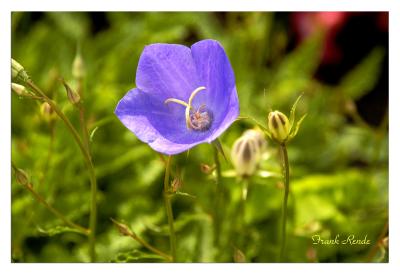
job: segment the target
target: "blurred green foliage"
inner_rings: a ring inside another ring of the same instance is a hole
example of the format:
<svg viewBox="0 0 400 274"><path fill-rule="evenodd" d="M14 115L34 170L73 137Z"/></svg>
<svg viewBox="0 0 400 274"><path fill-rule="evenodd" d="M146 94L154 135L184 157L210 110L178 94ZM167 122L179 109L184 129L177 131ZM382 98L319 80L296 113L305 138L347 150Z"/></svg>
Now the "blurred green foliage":
<svg viewBox="0 0 400 274"><path fill-rule="evenodd" d="M314 75L320 63L325 33L317 32L295 47L289 48L290 32L284 18L288 14L256 13L109 13L97 17L107 19L103 22L95 22L88 13L12 13L12 57L23 65L37 84L60 105L64 112L79 129L78 114L70 103L58 78L62 77L72 86L76 85L70 72L78 46L85 64L84 101L90 131L96 130L92 135L92 153L99 185L98 202L98 228L96 248L99 262L161 262L162 258L151 253L132 239L120 235L109 218L125 222L135 233L164 252L169 252L168 229L162 195L164 165L159 156L122 125L113 113L117 103L128 90L134 87L135 71L140 54L145 45L157 42L187 44L206 38L218 39L226 50L235 72L242 116L251 116L263 123L272 107L287 113L300 93L305 93L298 106L298 113L309 113L298 135L288 146L292 177L289 204L288 262L352 262L373 261L387 261L387 256L373 250L388 218L388 145L387 118L377 127L371 126L360 117L354 103L375 87L387 48L375 48L351 70L347 72L338 85L329 85L317 80ZM279 230L282 198L281 177L250 177L248 200L245 205L244 225L239 225L240 185L234 177L226 175L223 181L223 209L221 243L218 249L214 243L212 216L215 198L215 185L213 177L200 171L200 164L213 165L211 145L203 144L174 158L173 174L183 179L181 191L195 196L176 196L173 203L178 243L178 259L182 262L233 262L237 256L249 262L275 262L279 249ZM78 148L62 122L48 123L40 114L40 102L12 96L12 161L29 174L35 190L69 219L83 226L88 227L90 186L83 159ZM33 198L31 194L12 179L12 257L15 262L89 262L87 237L73 232ZM358 238L369 237L371 245L313 245L311 237L316 234L327 239L339 234L343 237L353 234ZM249 120L242 120L233 124L222 136L221 141L227 156L233 143L245 130L254 126ZM267 156L260 165L260 169L280 173L277 146L269 141ZM232 163L222 161L224 174L232 173Z"/></svg>

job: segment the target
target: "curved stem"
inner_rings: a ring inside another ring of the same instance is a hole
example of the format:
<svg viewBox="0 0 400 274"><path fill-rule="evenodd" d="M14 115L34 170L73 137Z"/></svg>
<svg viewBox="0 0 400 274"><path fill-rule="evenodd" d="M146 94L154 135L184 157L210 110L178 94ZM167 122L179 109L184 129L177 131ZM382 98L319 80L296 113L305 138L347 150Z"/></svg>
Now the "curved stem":
<svg viewBox="0 0 400 274"><path fill-rule="evenodd" d="M59 211L53 207L38 193L33 189L31 184L30 182L27 184L22 184L35 198L36 200L44 206L57 217L70 227L74 228L80 233L87 235L89 234L89 230L69 220ZM12 163L12 167L14 171L14 172L18 172L18 168L15 166L13 162Z"/></svg>
<svg viewBox="0 0 400 274"><path fill-rule="evenodd" d="M138 242L146 248L156 254L159 255L164 258L168 261L172 261L172 257L169 255L154 247L141 238L135 234L129 234L129 238L130 237Z"/></svg>
<svg viewBox="0 0 400 274"><path fill-rule="evenodd" d="M93 263L96 259L95 246L96 223L97 215L96 196L97 190L97 184L94 167L92 162L90 153L86 147L83 143L78 133L73 126L69 120L59 108L54 101L49 98L43 91L34 84L32 80L28 79L26 83L36 94L44 99L53 109L60 118L65 124L73 136L81 151L88 169L91 186L91 204L89 226L90 230L89 239L89 251L91 260Z"/></svg>
<svg viewBox="0 0 400 274"><path fill-rule="evenodd" d="M170 181L169 183L171 160L172 156L168 156L166 164L164 180L164 200L167 216L169 227L170 248L171 250L172 262L176 262L176 237L174 227L174 220L171 202L171 196L169 195L170 189Z"/></svg>
<svg viewBox="0 0 400 274"><path fill-rule="evenodd" d="M281 240L282 238L280 253L279 257L279 261L282 261L284 258L286 246L286 233L287 211L287 206L289 191L289 164L287 151L286 146L285 144L281 144L280 149L282 165L284 180L284 196L282 210L282 217L281 236Z"/></svg>
<svg viewBox="0 0 400 274"><path fill-rule="evenodd" d="M146 248L154 253L159 255L164 258L168 261L172 261L172 257L162 251L151 245L147 242L141 238L132 231L130 229L128 226L115 220L116 219L111 218L111 220L116 226L119 230L122 235L127 236L128 236L142 245Z"/></svg>

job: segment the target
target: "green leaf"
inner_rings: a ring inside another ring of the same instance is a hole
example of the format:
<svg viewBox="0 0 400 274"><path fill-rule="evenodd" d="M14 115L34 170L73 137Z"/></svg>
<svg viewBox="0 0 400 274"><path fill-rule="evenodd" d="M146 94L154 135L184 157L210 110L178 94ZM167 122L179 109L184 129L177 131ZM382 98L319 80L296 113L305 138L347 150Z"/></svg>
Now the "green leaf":
<svg viewBox="0 0 400 274"><path fill-rule="evenodd" d="M91 131L90 136L90 142L93 142L93 139L94 135L98 129L99 127L98 126L96 127Z"/></svg>
<svg viewBox="0 0 400 274"><path fill-rule="evenodd" d="M82 233L80 230L73 228L65 226L57 226L53 228L47 229L47 230L42 228L39 226L37 226L37 230L41 233L51 237L62 233L70 232L74 232L79 234L83 234Z"/></svg>
<svg viewBox="0 0 400 274"><path fill-rule="evenodd" d="M177 191L176 190L175 195L176 195L188 197L195 199L196 199L196 196L192 195L188 193Z"/></svg>
<svg viewBox="0 0 400 274"><path fill-rule="evenodd" d="M342 79L338 88L340 90L347 96L351 98L356 100L360 98L367 93L373 89L377 82L379 78L381 70L381 66L385 53L384 49L380 48L375 48L365 59L354 68Z"/></svg>
<svg viewBox="0 0 400 274"><path fill-rule="evenodd" d="M115 259L111 260L111 262L129 263L130 262L155 262L164 261L166 260L162 257L156 254L148 253L137 250L132 250L134 251L130 251L118 253Z"/></svg>

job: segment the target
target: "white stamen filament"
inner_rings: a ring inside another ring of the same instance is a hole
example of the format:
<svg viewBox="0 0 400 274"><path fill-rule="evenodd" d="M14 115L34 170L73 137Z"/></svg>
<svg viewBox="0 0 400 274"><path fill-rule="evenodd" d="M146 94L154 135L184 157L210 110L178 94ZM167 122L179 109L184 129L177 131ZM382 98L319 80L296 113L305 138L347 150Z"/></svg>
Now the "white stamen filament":
<svg viewBox="0 0 400 274"><path fill-rule="evenodd" d="M190 125L192 124L190 118L190 110L192 110L192 102L194 98L197 94L199 91L207 89L203 86L202 86L200 87L199 87L192 92L187 103L181 100L173 98L169 98L163 102L166 104L171 102L176 103L182 105L186 107L185 111L185 115L186 125L189 130L192 126Z"/></svg>

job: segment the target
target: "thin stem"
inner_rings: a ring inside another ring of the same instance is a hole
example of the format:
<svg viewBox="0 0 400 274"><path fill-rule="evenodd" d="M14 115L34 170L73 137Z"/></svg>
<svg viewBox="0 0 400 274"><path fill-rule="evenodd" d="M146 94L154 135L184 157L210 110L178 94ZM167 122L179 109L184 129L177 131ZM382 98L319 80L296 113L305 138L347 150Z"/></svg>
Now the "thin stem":
<svg viewBox="0 0 400 274"><path fill-rule="evenodd" d="M280 149L282 165L284 180L284 196L282 210L282 216L281 237L282 240L279 258L280 263L284 258L286 247L286 233L287 211L287 205L289 193L289 164L287 151L286 146L285 144L281 144Z"/></svg>
<svg viewBox="0 0 400 274"><path fill-rule="evenodd" d="M94 167L92 162L90 153L86 147L83 143L78 133L73 126L69 120L59 108L54 101L49 98L43 91L34 84L32 80L28 79L26 83L37 95L42 97L52 108L60 118L65 124L73 136L81 151L88 169L91 186L91 204L89 226L90 230L89 239L89 251L91 260L93 263L96 259L95 246L95 240L97 212L96 202L97 184Z"/></svg>
<svg viewBox="0 0 400 274"><path fill-rule="evenodd" d="M142 245L149 250L159 255L169 261L171 261L173 260L171 256L154 247L148 243L144 240L140 238L140 237L133 233L129 233L128 236L140 243Z"/></svg>
<svg viewBox="0 0 400 274"><path fill-rule="evenodd" d="M97 183L93 184L92 182L91 187L91 197L90 218L89 223L90 221L90 229L94 232L89 235L89 250L92 262L94 262L96 257L95 250L95 232L96 228L97 210L96 202L97 190ZM77 106L79 111L79 118L83 139L83 143L85 147L91 162L92 162L90 148L89 138L89 134L86 122L85 115L85 111L82 102L79 102ZM78 79L78 85L77 90L82 100L83 98L83 86L82 79Z"/></svg>
<svg viewBox="0 0 400 274"><path fill-rule="evenodd" d="M146 248L153 252L154 253L159 255L169 261L172 261L172 257L153 246L148 243L144 240L138 236L125 224L119 222L112 218L111 219L111 220L116 226L120 232L123 236L128 236L138 242Z"/></svg>
<svg viewBox="0 0 400 274"><path fill-rule="evenodd" d="M83 142L86 147L87 150L90 151L89 140L89 135L88 130L85 119L85 115L84 108L82 104L79 104L78 109L79 107L79 117L81 128L83 138Z"/></svg>
<svg viewBox="0 0 400 274"><path fill-rule="evenodd" d="M32 185L30 181L28 184L20 184L26 189L34 196L37 201L43 205L51 212L57 217L70 227L74 228L81 233L85 235L89 235L89 230L67 219L63 214L53 207L38 193L32 188ZM15 173L18 172L18 168L12 162L12 167Z"/></svg>
<svg viewBox="0 0 400 274"><path fill-rule="evenodd" d="M241 250L244 246L245 242L246 231L246 227L245 210L248 190L249 178L247 177L243 177L239 179L239 183L241 192L240 199L238 205L237 211L234 212L234 218L236 218L236 228L235 235L231 235L236 238L237 244L237 248L238 246Z"/></svg>
<svg viewBox="0 0 400 274"><path fill-rule="evenodd" d="M376 242L376 243L370 251L367 257L367 262L372 262L377 252L382 245L382 242L383 240L386 236L388 232L388 221L386 221L382 230Z"/></svg>
<svg viewBox="0 0 400 274"><path fill-rule="evenodd" d="M83 138L83 142L89 152L90 152L89 136L89 132L87 126L85 118L85 112L83 104L80 102L79 104L78 102L79 116L79 117L81 128ZM77 91L81 98L82 101L83 99L83 84L82 79L78 79L77 87Z"/></svg>
<svg viewBox="0 0 400 274"><path fill-rule="evenodd" d="M214 150L214 157L216 176L216 185L215 206L214 218L215 226L215 231L214 235L215 241L216 246L219 246L220 242L221 224L221 211L220 207L221 201L221 191L222 193L221 184L221 167L219 159L218 150L216 146L213 146Z"/></svg>
<svg viewBox="0 0 400 274"><path fill-rule="evenodd" d="M170 189L170 169L172 156L168 156L166 164L164 182L164 199L167 216L169 227L170 248L171 250L172 262L176 262L176 237L174 227L174 220L171 202L171 196L169 195Z"/></svg>

